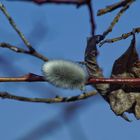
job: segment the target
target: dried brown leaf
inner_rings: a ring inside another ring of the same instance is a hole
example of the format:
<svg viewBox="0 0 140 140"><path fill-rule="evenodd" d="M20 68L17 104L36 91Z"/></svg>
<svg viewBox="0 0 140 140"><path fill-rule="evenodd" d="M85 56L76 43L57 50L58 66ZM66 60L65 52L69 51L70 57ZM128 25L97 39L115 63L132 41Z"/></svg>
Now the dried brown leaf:
<svg viewBox="0 0 140 140"><path fill-rule="evenodd" d="M135 48L136 44L135 37L134 35L133 38L131 42L130 46L124 54L115 61L112 72L112 75L116 75L124 73L128 73L131 72L131 68L132 68L135 62L139 60L137 51L136 50L136 46Z"/></svg>
<svg viewBox="0 0 140 140"><path fill-rule="evenodd" d="M138 54L135 45L136 47L136 42L135 35L133 35L133 38L131 42L130 46L123 55L118 58L115 62L113 66L112 74L111 77L114 78L139 78L140 76L140 62ZM111 85L111 90L115 90L120 88L123 89L123 90L128 92L133 91L140 91L140 87L138 84L137 87L133 85L128 85L122 84L124 85Z"/></svg>
<svg viewBox="0 0 140 140"><path fill-rule="evenodd" d="M112 84L114 85L110 85L110 93L108 96L109 101L111 108L115 113L115 114L120 115L124 114L125 112L132 113L134 114L137 119L140 119L140 85L135 86L133 85L129 86L131 85L122 84L124 85L118 85ZM140 62L138 54L135 45L136 47L136 42L135 35L133 35L133 38L131 42L130 46L123 55L116 60L114 64L111 77L116 78L140 78Z"/></svg>

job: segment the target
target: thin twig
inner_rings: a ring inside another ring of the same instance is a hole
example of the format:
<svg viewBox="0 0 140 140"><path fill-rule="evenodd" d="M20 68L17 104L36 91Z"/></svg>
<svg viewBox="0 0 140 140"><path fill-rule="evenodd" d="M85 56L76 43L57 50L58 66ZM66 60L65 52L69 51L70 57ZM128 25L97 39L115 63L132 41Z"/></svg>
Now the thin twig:
<svg viewBox="0 0 140 140"><path fill-rule="evenodd" d="M116 9L122 7L123 7L130 2L134 2L136 0L125 0L118 2L114 4L107 6L106 7L106 8L98 10L97 15L98 16L100 16L109 12L111 12Z"/></svg>
<svg viewBox="0 0 140 140"><path fill-rule="evenodd" d="M13 51L18 53L22 53L29 54L29 51L25 50L26 49L19 48L13 45L3 42L1 44L0 42L0 47L9 49Z"/></svg>
<svg viewBox="0 0 140 140"><path fill-rule="evenodd" d="M29 102L44 103L59 103L68 102L72 102L82 100L88 98L97 94L97 91L92 91L90 92L84 93L76 96L68 97L63 97L47 98L30 98L21 96L17 96L9 93L7 92L0 92L0 97L3 99L8 99L20 101Z"/></svg>
<svg viewBox="0 0 140 140"><path fill-rule="evenodd" d="M103 38L105 38L112 30L116 23L118 23L119 20L121 16L129 7L132 3L134 1L127 3L117 14L114 18L107 30L103 32Z"/></svg>
<svg viewBox="0 0 140 140"><path fill-rule="evenodd" d="M94 18L92 5L91 0L88 1L90 2L87 2L88 9L89 13L90 20L91 30L91 35L94 36L95 34L95 27L96 29Z"/></svg>
<svg viewBox="0 0 140 140"><path fill-rule="evenodd" d="M20 31L12 18L7 11L5 7L1 2L0 5L0 9L4 14L8 20L10 24L17 33L22 40L29 50L30 51L26 51L22 49L18 48L18 51L16 52L23 53L29 54L38 58L44 61L48 61L48 58L39 53L33 48L29 42L25 37L21 31ZM9 46L9 48L14 51L17 49L14 47L10 48Z"/></svg>
<svg viewBox="0 0 140 140"><path fill-rule="evenodd" d="M0 9L6 17L13 28L17 33L20 37L24 43L29 49L30 51L34 51L34 50L29 42L25 37L23 33L19 30L16 24L12 18L7 11L5 7L1 2L0 4Z"/></svg>
<svg viewBox="0 0 140 140"><path fill-rule="evenodd" d="M9 49L17 53L21 53L30 55L40 59L44 61L48 61L48 58L39 53L35 51L34 52L28 51L26 50L15 46L7 43L0 43L0 47Z"/></svg>
<svg viewBox="0 0 140 140"><path fill-rule="evenodd" d="M87 3L86 0L33 0L34 2L38 4L42 4L47 3L45 4L49 3L48 4L54 3L53 4L55 3L56 4L73 4L78 6L78 7Z"/></svg>
<svg viewBox="0 0 140 140"><path fill-rule="evenodd" d="M136 27L138 28L134 28L133 31L126 33L123 34L119 37L115 37L117 38L103 40L103 41L99 43L99 47L100 47L106 43L113 43L127 38L132 35L134 34L132 33L140 33L140 27Z"/></svg>

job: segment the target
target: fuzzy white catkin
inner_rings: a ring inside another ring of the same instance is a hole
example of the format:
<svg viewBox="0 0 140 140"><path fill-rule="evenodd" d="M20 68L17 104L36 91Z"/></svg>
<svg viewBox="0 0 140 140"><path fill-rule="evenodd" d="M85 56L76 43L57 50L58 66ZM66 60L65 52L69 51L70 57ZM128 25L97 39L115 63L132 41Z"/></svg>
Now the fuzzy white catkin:
<svg viewBox="0 0 140 140"><path fill-rule="evenodd" d="M62 60L51 60L49 61L44 63L42 69L43 74L45 79L52 84L58 87L64 88L75 89L75 88L82 89L84 86L87 78L86 73L83 68L82 68L77 64L70 61Z"/></svg>

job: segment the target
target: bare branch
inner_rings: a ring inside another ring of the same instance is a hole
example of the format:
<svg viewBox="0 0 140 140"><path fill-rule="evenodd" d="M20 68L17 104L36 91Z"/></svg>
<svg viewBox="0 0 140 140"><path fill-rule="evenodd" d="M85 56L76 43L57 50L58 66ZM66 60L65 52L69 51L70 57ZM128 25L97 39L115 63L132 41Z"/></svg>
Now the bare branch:
<svg viewBox="0 0 140 140"><path fill-rule="evenodd" d="M43 76L41 76L31 73L25 75L24 76L18 77L0 77L0 82L34 82L47 81L45 80L44 80Z"/></svg>
<svg viewBox="0 0 140 140"><path fill-rule="evenodd" d="M91 30L91 35L94 36L95 32L95 27L96 29L95 25L94 18L92 5L91 0L88 1L90 2L87 2L88 9L89 13L90 20Z"/></svg>
<svg viewBox="0 0 140 140"><path fill-rule="evenodd" d="M26 50L15 46L7 43L0 43L0 47L9 49L17 53L21 53L30 55L40 59L44 61L48 61L48 58L39 53L35 51L31 52L33 51L28 51Z"/></svg>
<svg viewBox="0 0 140 140"><path fill-rule="evenodd" d="M26 51L22 49L18 49L18 51L16 52L22 53L26 53L34 56L38 58L43 60L44 61L48 61L48 58L47 58L41 54L36 51L31 45L28 40L27 40L23 34L18 28L14 21L7 11L5 7L1 2L0 4L0 9L4 14L8 20L10 24L17 33L22 40L29 50L30 51ZM10 47L10 45L7 45L7 49L8 48L14 51L17 49L14 47Z"/></svg>
<svg viewBox="0 0 140 140"><path fill-rule="evenodd" d="M29 49L30 51L34 51L34 50L29 42L25 37L23 34L18 28L16 24L12 18L7 11L5 7L1 2L0 4L0 9L6 17L13 28L17 33L20 37L24 43Z"/></svg>
<svg viewBox="0 0 140 140"><path fill-rule="evenodd" d="M30 98L21 96L17 96L9 93L7 92L0 92L0 97L3 99L8 99L20 101L29 102L44 103L59 103L68 102L72 102L82 100L88 98L97 94L97 93L96 91L92 91L90 92L81 94L76 96L68 97L63 97L47 98Z"/></svg>
<svg viewBox="0 0 140 140"><path fill-rule="evenodd" d="M52 3L55 4L53 3L58 4L73 4L78 6L78 7L87 3L88 0L34 0L34 2L36 2L38 4L46 4L44 3L48 4L46 3L50 4Z"/></svg>
<svg viewBox="0 0 140 140"><path fill-rule="evenodd" d="M123 34L119 37L115 37L117 38L103 40L103 41L99 43L99 47L101 47L103 44L108 43L113 43L127 38L132 35L134 34L132 33L140 33L140 27L136 27L138 28L134 28L133 31L126 33Z"/></svg>
<svg viewBox="0 0 140 140"><path fill-rule="evenodd" d="M15 52L20 53L24 53L29 54L29 51L25 50L26 49L19 48L17 47L4 42L2 42L1 44L0 42L0 47L5 48L7 48Z"/></svg>
<svg viewBox="0 0 140 140"><path fill-rule="evenodd" d="M118 2L114 4L107 6L106 7L106 8L98 10L97 15L98 16L100 16L109 12L113 12L112 11L117 9L118 8L123 7L130 2L134 2L136 0L124 0L119 2Z"/></svg>
<svg viewBox="0 0 140 140"><path fill-rule="evenodd" d="M114 18L107 30L103 32L103 38L105 38L112 30L116 23L118 23L119 20L122 15L129 7L132 3L134 1L127 3L117 14Z"/></svg>

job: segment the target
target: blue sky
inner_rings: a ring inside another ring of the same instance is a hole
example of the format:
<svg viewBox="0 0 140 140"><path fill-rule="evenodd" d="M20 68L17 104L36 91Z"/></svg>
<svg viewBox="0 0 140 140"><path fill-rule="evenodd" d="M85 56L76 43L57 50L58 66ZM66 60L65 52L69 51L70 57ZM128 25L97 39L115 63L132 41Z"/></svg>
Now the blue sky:
<svg viewBox="0 0 140 140"><path fill-rule="evenodd" d="M30 103L7 100L1 100L0 111L0 138L4 140L57 140L61 139L70 140L75 140L79 139L84 140L100 140L104 139L111 140L126 140L139 140L139 131L140 121L135 120L132 115L128 115L135 121L129 123L114 115L109 106L99 95L86 100L75 103L53 104ZM74 6L58 5L45 5L39 6L34 4L23 2L12 2L2 1L18 26L33 46L41 53L52 59L64 59L76 61L82 61L84 58L84 52L86 45L87 38L90 34L90 29L88 12L86 5L78 9ZM43 62L33 57L21 54L17 54L9 50L0 48L0 59L1 76L20 76L30 72L41 75L41 69ZM19 95L33 97L53 97L56 95L60 95L67 96L80 94L82 92L78 90L64 90L55 87L47 83L0 83L1 91L7 91ZM113 62L128 48L131 38L111 44L107 44L100 48L99 49L100 54L98 59L99 63L103 70L105 76L109 78ZM121 18L119 22L115 27L112 32L107 38L111 38L119 36L123 33L131 31L135 27L140 27L139 12L139 7L140 1L136 1L125 13ZM97 28L95 33L99 34L103 32L108 26L118 11L118 10L100 17L96 17L97 10L104 7L109 4L116 2L115 0L110 1L106 0L98 1L99 0L94 0L93 3L95 19ZM1 22L0 31L0 42L6 42L21 47L25 47L22 41L17 35L1 12L0 13L0 18ZM138 34L137 39L137 47L140 43ZM87 90L93 90L89 86Z"/></svg>

